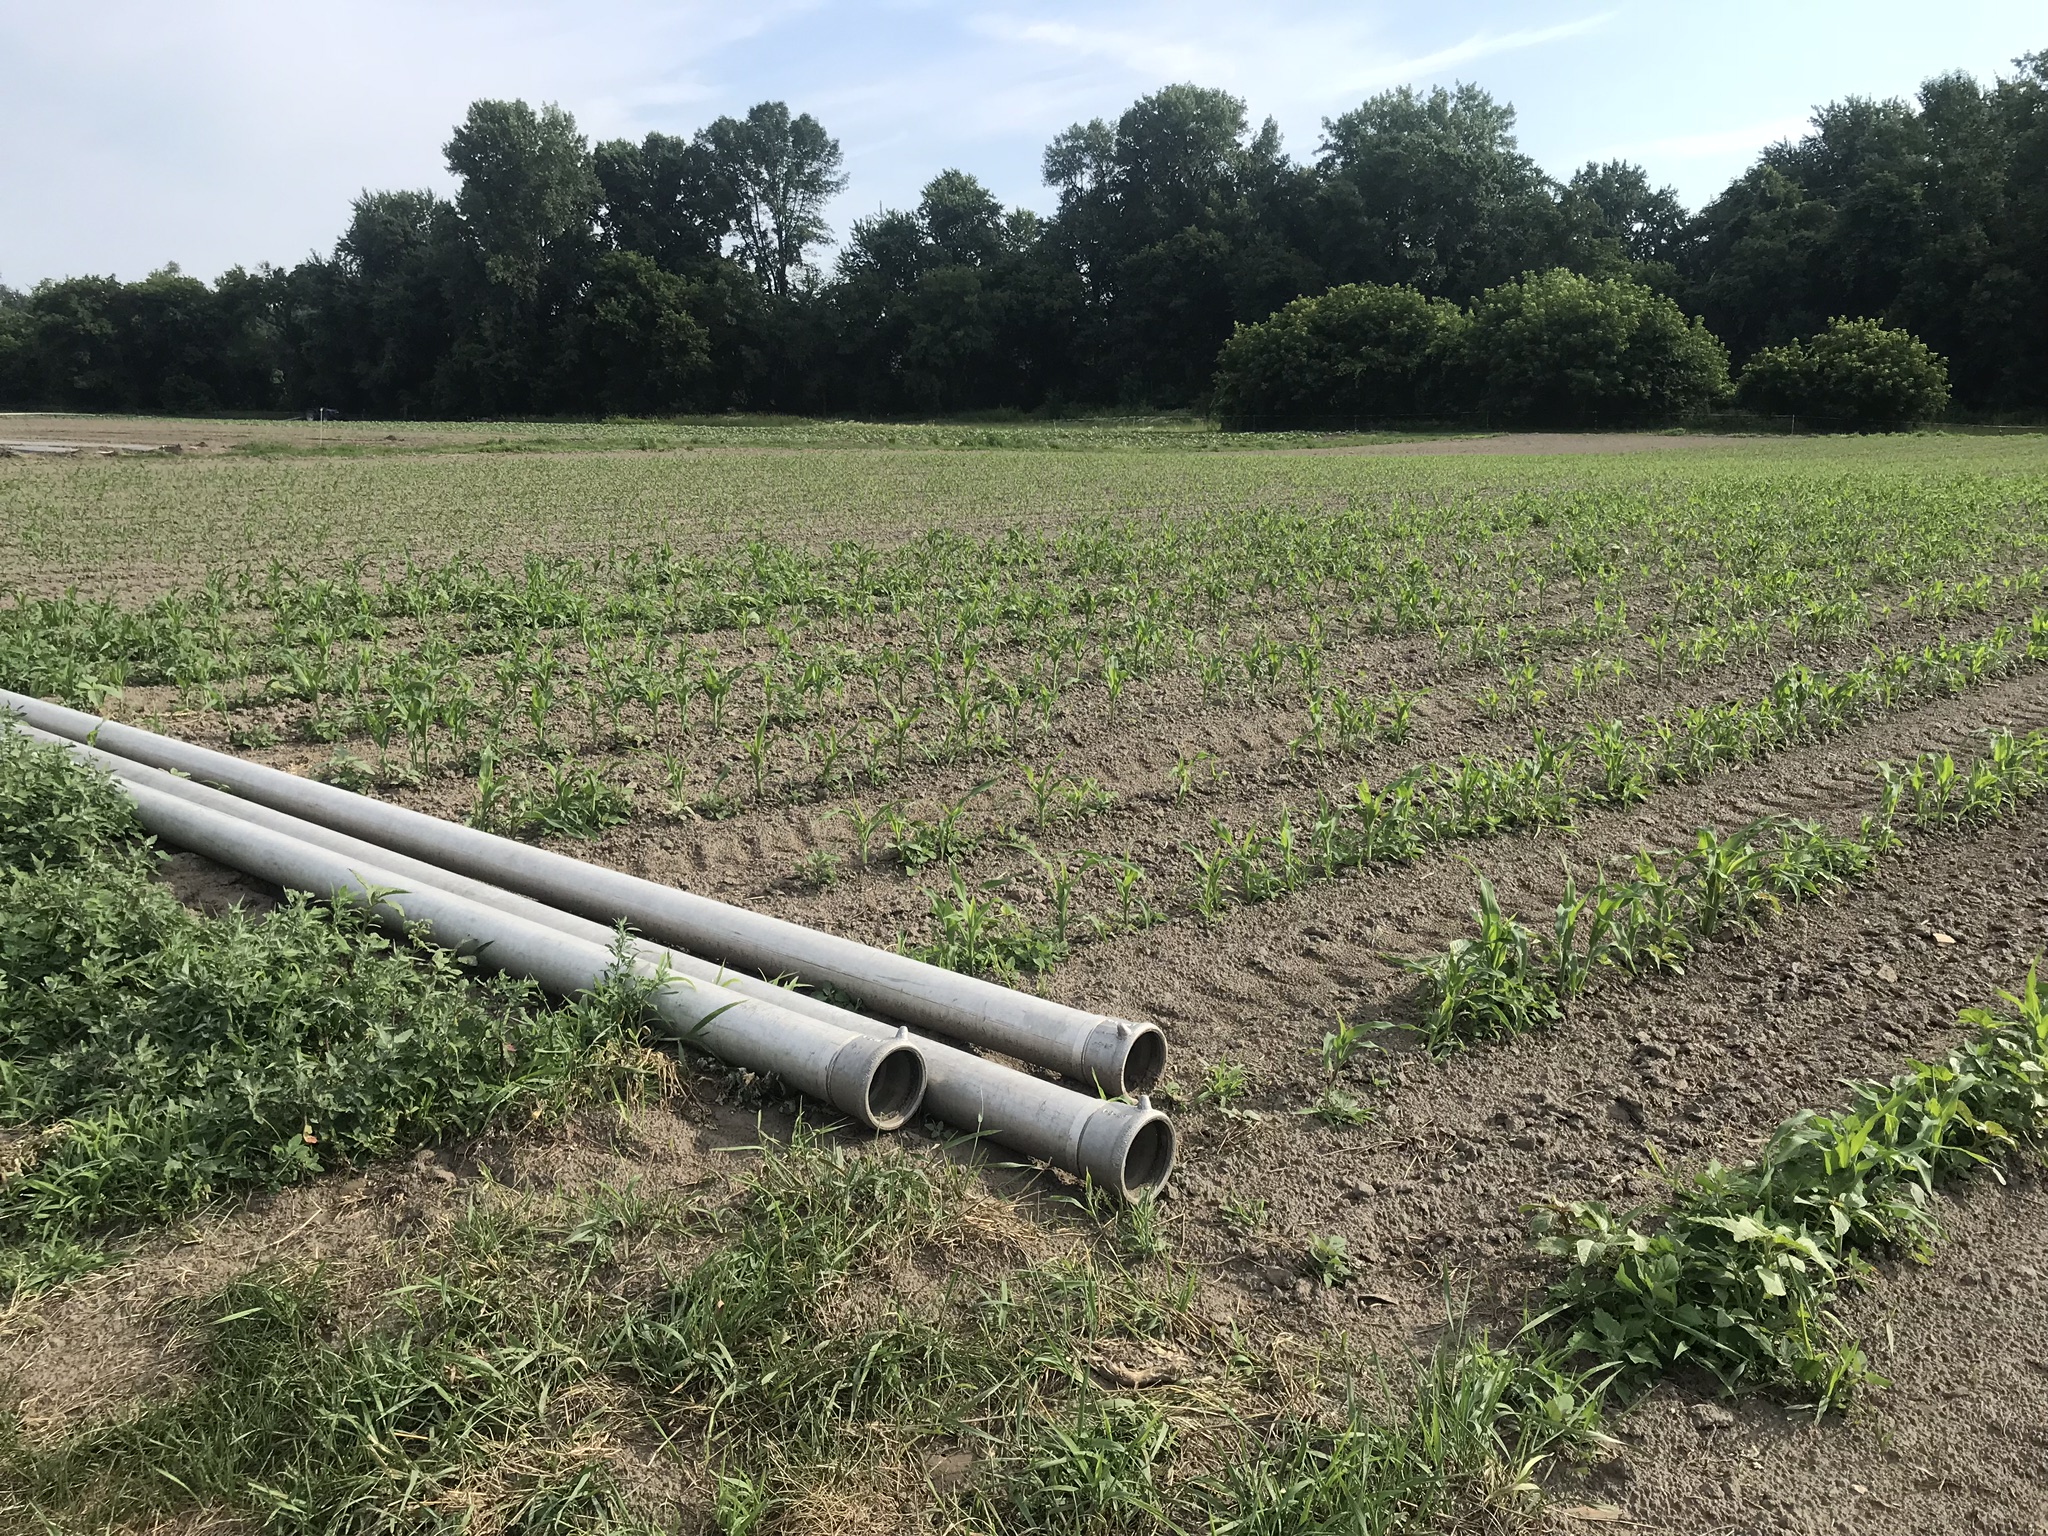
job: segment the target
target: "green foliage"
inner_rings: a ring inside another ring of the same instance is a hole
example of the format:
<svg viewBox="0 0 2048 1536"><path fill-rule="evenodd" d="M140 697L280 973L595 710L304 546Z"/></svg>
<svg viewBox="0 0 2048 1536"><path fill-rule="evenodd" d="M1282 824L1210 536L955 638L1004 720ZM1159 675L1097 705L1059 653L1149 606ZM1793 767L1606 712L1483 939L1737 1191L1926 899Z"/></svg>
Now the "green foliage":
<svg viewBox="0 0 2048 1536"><path fill-rule="evenodd" d="M591 350L601 381L599 396L609 414L640 415L677 409L694 402L700 383L711 367L709 334L689 307L697 295L685 279L661 269L651 258L633 251L614 251L599 258L590 303Z"/></svg>
<svg viewBox="0 0 2048 1536"><path fill-rule="evenodd" d="M1316 814L1298 828L1284 805L1276 825L1235 830L1212 819L1213 845L1186 848L1197 874L1189 902L1205 918L1219 917L1230 901L1259 902L1292 892L1310 880L1373 864L1406 862L1446 840L1490 837L1519 826L1566 826L1580 804L1626 804L1648 799L1659 783L1692 781L1740 762L1757 761L1798 742L1824 739L1855 723L1933 694L1954 693L2038 661L2033 637L2048 615L2035 614L2026 641L2008 624L1971 643L1941 638L1915 649L1873 654L1867 665L1827 676L1796 663L1778 675L1765 695L1645 719L1633 728L1619 720L1594 724L1566 747L1553 746L1538 728L1529 752L1519 759L1477 758L1419 764L1380 790L1361 779L1349 804L1319 796ZM2034 757L2024 741L2008 741L1973 771L1980 801L2030 794ZM1916 807L1967 791L1952 762L1946 770L1932 757L1905 770L1882 768L1893 808L1910 792ZM1703 914L1709 936L1719 925L1719 886L1709 880ZM1891 851L1889 824L1865 829L1873 852ZM1445 981L1455 983L1465 969L1454 963ZM1817 850L1828 840L1817 834L1806 843ZM1733 854L1737 843L1701 855ZM1729 886L1731 899L1746 900L1742 888Z"/></svg>
<svg viewBox="0 0 2048 1536"><path fill-rule="evenodd" d="M1537 934L1501 909L1489 882L1481 878L1473 937L1457 939L1440 955L1404 962L1423 979L1421 1032L1430 1050L1440 1054L1473 1042L1514 1036L1560 1019L1563 1004L1608 976L1682 971L1685 959L1699 944L1749 934L1782 905L1824 897L1869 873L1880 856L1903 847L1892 821L1903 810L1920 826L1951 827L2007 814L2048 784L2048 732L1992 734L1982 758L1962 769L1947 754L1928 754L1906 771L1881 762L1882 811L1864 817L1857 831L1837 834L1814 822L1768 816L1728 833L1702 827L1688 849L1639 852L1629 877L1603 880L1583 895L1569 877L1549 934Z"/></svg>
<svg viewBox="0 0 2048 1536"><path fill-rule="evenodd" d="M931 943L920 946L898 945L915 958L956 971L1010 981L1050 969L1066 952L1065 940L1026 921L1000 894L1004 882L991 882L972 889L954 871L949 889L924 891L936 935Z"/></svg>
<svg viewBox="0 0 2048 1536"><path fill-rule="evenodd" d="M1460 370L1474 399L1500 419L1556 426L1620 425L1680 418L1700 412L1727 394L1728 352L1697 318L1689 321L1674 301L1639 284L1618 278L1592 279L1559 268L1492 288L1475 301L1460 340Z"/></svg>
<svg viewBox="0 0 2048 1536"><path fill-rule="evenodd" d="M1346 1240L1339 1234L1317 1234L1310 1237L1303 1259L1303 1269L1307 1276L1327 1288L1341 1285L1351 1276L1352 1264Z"/></svg>
<svg viewBox="0 0 2048 1536"><path fill-rule="evenodd" d="M1403 962L1422 979L1421 1033L1431 1052L1442 1054L1475 1042L1508 1038L1557 1022L1566 1003L1607 975L1676 972L1698 943L1750 931L1783 900L1809 900L1869 871L1879 853L1897 845L1886 822L1871 818L1859 833L1839 837L1812 823L1766 817L1727 835L1702 828L1688 850L1639 853L1630 879L1604 880L1586 894L1569 878L1548 934L1534 932L1501 908L1489 881L1481 879L1472 937L1457 939L1440 955Z"/></svg>
<svg viewBox="0 0 2048 1536"><path fill-rule="evenodd" d="M1950 399L1947 362L1906 330L1886 328L1879 320L1837 318L1810 340L1759 350L1743 368L1736 389L1737 402L1748 410L1808 418L1816 427L1853 430L1895 428L1940 419Z"/></svg>
<svg viewBox="0 0 2048 1536"><path fill-rule="evenodd" d="M392 1288L362 1300L340 1293L317 1271L262 1268L176 1310L196 1345L193 1375L161 1396L77 1427L55 1444L10 1443L0 1463L0 1510L66 1528L161 1524L196 1510L238 1515L277 1533L488 1528L538 1533L652 1532L631 1485L648 1454L615 1455L622 1438L648 1432L686 1462L701 1448L715 1477L702 1502L726 1530L758 1529L805 1501L827 1477L914 1488L933 1445L970 1445L992 1474L962 1495L984 1530L1085 1530L1166 1499L1161 1415L1091 1393L1084 1361L1104 1346L1192 1335L1185 1288L1171 1278L1155 1287L1081 1247L904 1293L889 1280L993 1214L962 1169L886 1147L851 1156L799 1127L789 1146L770 1149L729 1198L690 1207L604 1186L540 1199L481 1197L444 1234L395 1255Z"/></svg>
<svg viewBox="0 0 2048 1536"><path fill-rule="evenodd" d="M24 874L52 875L111 864L124 875L147 874L151 860L127 798L104 771L82 765L65 749L38 741L12 725L15 717L0 711L0 868Z"/></svg>
<svg viewBox="0 0 2048 1536"><path fill-rule="evenodd" d="M1554 1357L1526 1348L1500 1348L1482 1337L1452 1336L1429 1360L1408 1407L1384 1414L1357 1400L1336 1425L1284 1425L1270 1438L1243 1426L1226 1470L1202 1479L1194 1490L1214 1536L1344 1536L1453 1528L1526 1511L1537 1501L1543 1465L1598 1445L1602 1385L1596 1374L1575 1372Z"/></svg>
<svg viewBox="0 0 2048 1536"><path fill-rule="evenodd" d="M1803 1111L1777 1127L1756 1162L1733 1169L1710 1163L1657 1206L1615 1215L1599 1202L1576 1202L1547 1214L1538 1247L1569 1265L1533 1328L1559 1336L1567 1353L1612 1369L1633 1388L1686 1361L1713 1373L1726 1387L1781 1386L1807 1394L1824 1411L1872 1376L1868 1360L1835 1311L1840 1288L1876 1250L1923 1253L1939 1233L1930 1199L1939 1183L2040 1143L2048 1130L2048 1011L2034 970L2019 994L2003 994L2013 1016L1968 1009L1971 1038L1936 1062L1918 1063L1890 1081L1853 1084L1849 1108L1830 1114Z"/></svg>
<svg viewBox="0 0 2048 1536"><path fill-rule="evenodd" d="M939 169L912 205L855 219L827 276L812 261L832 236L823 211L844 182L840 146L815 118L772 100L681 135L588 145L566 112L509 100L474 102L444 149L456 193L365 192L332 251L287 269L231 270L209 286L168 267L134 283L79 276L0 296L0 402L47 407L199 412L340 409L364 417L761 409L890 418L929 413L1069 413L1079 405L1193 407L1209 395L1219 349L1303 296L1370 286L1460 304L1527 274L1567 270L1598 281L1635 280L1676 298L1744 356L1819 329L1831 314L1875 314L1911 328L1954 360L1958 398L1975 410L2038 412L2048 393L2036 293L2045 202L2037 146L2048 111L2048 56L2031 54L1995 83L1943 73L1912 102L1852 97L1820 108L1807 135L1772 147L1696 216L1629 163L1590 164L1556 181L1518 146L1513 107L1477 87L1384 90L1327 119L1313 160L1290 158L1274 125L1222 90L1178 83L1053 137L1042 165L1059 205L1050 216L1008 208L962 169ZM1693 406L1645 400L1601 326L1574 322L1537 349L1549 362L1498 382L1494 413L1574 424L1671 415ZM1290 389L1289 416L1415 415L1403 396L1323 401ZM1668 391L1695 405L1713 363L1703 342ZM949 443L989 443L1006 435L976 422L941 433ZM1266 414L1225 387L1226 410L1246 420Z"/></svg>
<svg viewBox="0 0 2048 1536"><path fill-rule="evenodd" d="M0 1244L16 1286L75 1270L78 1250L131 1225L175 1217L242 1190L279 1187L521 1114L536 1117L625 1081L640 1007L630 988L551 1008L528 985L483 978L448 953L394 943L371 929L361 913L292 899L260 921L237 910L209 919L188 911L158 882L123 799L102 774L76 766L66 751L0 731L0 804L9 807L0 889L0 1123L35 1131L33 1155L0 1189Z"/></svg>
<svg viewBox="0 0 2048 1536"><path fill-rule="evenodd" d="M1428 416L1442 400L1440 378L1464 320L1457 307L1407 288L1352 284L1291 302L1265 321L1238 327L1219 355L1214 383L1214 411L1228 431L1301 424L1324 425Z"/></svg>
<svg viewBox="0 0 2048 1536"><path fill-rule="evenodd" d="M1905 811L1916 825L1925 828L1950 828L2002 814L2039 792L2048 779L2048 731L2036 730L2020 737L2007 730L1991 734L1984 757L1962 768L1949 753L1926 753L1903 769L1888 762L1877 765L1885 783L1888 804Z"/></svg>
<svg viewBox="0 0 2048 1536"><path fill-rule="evenodd" d="M563 837L594 838L608 828L626 821L633 815L631 794L604 781L596 770L568 759L549 764L545 781L536 785L514 785L504 796L502 808L484 816L484 821L500 820L508 829L522 833Z"/></svg>

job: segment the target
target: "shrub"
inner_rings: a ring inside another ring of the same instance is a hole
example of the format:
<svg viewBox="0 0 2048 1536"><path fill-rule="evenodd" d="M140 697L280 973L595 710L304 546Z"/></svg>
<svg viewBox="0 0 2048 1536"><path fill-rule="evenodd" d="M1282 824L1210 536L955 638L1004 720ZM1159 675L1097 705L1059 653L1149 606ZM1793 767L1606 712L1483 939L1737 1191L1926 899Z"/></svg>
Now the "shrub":
<svg viewBox="0 0 2048 1536"><path fill-rule="evenodd" d="M1348 285L1293 301L1262 323L1239 326L1219 355L1215 386L1215 411L1229 429L1424 415L1441 407L1441 367L1464 320L1457 307L1404 286Z"/></svg>
<svg viewBox="0 0 2048 1536"><path fill-rule="evenodd" d="M1949 394L1946 361L1906 330L1885 328L1878 320L1837 318L1811 340L1760 350L1743 369L1737 387L1738 402L1745 408L1771 414L1812 417L1816 423L1856 430L1898 426L1937 418L1945 411Z"/></svg>
<svg viewBox="0 0 2048 1536"><path fill-rule="evenodd" d="M1591 279L1559 268L1495 287L1477 298L1461 337L1461 372L1472 401L1505 420L1554 425L1618 424L1668 419L1694 413L1725 396L1729 384L1727 351L1699 319L1689 320L1672 300L1625 279Z"/></svg>

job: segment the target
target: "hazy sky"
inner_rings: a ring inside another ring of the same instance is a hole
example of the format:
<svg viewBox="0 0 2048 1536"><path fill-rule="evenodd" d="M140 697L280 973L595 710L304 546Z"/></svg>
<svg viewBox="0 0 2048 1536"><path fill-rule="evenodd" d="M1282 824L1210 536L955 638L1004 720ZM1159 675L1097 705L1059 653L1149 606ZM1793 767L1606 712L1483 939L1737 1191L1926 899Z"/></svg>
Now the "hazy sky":
<svg viewBox="0 0 2048 1536"><path fill-rule="evenodd" d="M1557 176L1592 158L1631 157L1699 205L1772 140L1797 133L1813 106L1846 94L1909 95L1925 76L1959 68L1988 81L2020 53L2048 49L2048 14L2038 0L1718 0L1712 4L1612 0L1583 3L1243 3L1000 3L588 0L569 2L189 0L176 4L0 1L0 281L20 288L44 277L90 272L136 277L169 260L209 279L230 264L289 263L331 246L359 189L448 185L440 148L469 101L485 95L560 102L593 138L691 130L771 97L816 115L843 143L851 185L833 210L836 226L883 206L908 206L931 174L953 164L976 173L1007 202L1049 207L1038 173L1044 142L1073 121L1114 116L1138 96L1177 80L1227 88L1279 123L1296 158L1312 157L1322 120L1391 85L1475 81L1518 107L1523 147Z"/></svg>

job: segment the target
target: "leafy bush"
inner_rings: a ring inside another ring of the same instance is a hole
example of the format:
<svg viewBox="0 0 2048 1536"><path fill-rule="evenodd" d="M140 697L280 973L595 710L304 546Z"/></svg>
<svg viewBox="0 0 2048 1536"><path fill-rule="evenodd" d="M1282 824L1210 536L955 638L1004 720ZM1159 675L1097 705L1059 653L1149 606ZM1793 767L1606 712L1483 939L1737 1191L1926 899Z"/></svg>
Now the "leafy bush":
<svg viewBox="0 0 2048 1536"><path fill-rule="evenodd" d="M1228 429L1237 430L1301 423L1423 416L1443 406L1439 376L1464 319L1455 305L1426 297L1413 288L1354 284L1295 300L1261 323L1239 326L1220 353L1215 381L1215 410Z"/></svg>
<svg viewBox="0 0 2048 1536"><path fill-rule="evenodd" d="M1819 424L1857 429L1893 427L1939 418L1946 409L1949 393L1946 361L1907 331L1885 328L1878 320L1837 318L1811 340L1760 350L1742 370L1736 389L1738 403L1748 409L1771 414L1811 417Z"/></svg>
<svg viewBox="0 0 2048 1536"><path fill-rule="evenodd" d="M1556 426L1606 425L1671 419L1696 412L1724 397L1728 387L1728 352L1699 319L1689 320L1672 300L1625 279L1593 279L1558 269L1497 286L1477 298L1459 338L1460 372L1469 399L1500 419Z"/></svg>

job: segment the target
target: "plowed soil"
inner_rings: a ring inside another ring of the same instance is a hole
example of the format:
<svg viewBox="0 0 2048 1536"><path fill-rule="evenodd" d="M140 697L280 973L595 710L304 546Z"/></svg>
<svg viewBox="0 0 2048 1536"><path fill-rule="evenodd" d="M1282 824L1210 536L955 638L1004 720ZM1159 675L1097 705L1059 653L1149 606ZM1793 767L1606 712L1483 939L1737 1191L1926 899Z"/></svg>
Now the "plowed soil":
<svg viewBox="0 0 2048 1536"><path fill-rule="evenodd" d="M1570 872L1582 885L1603 865L1777 814L1848 828L1878 804L1874 763L1937 750L1975 756L1987 731L2048 727L2048 668L2039 667L1656 793L1630 809L1580 809L1572 827L1471 840L1206 919L1186 908L1187 844L1207 842L1211 821L1239 826L1432 760L1527 751L1533 727L1562 742L1587 723L1756 696L1787 663L1854 665L1869 649L1988 632L2012 612L1933 620L1888 612L1873 635L1737 658L1684 676L1645 673L1500 718L1476 702L1496 672L1444 661L1415 638L1375 639L1342 659L1347 674L1426 687L1410 735L1340 759L1301 748L1302 710L1273 698L1214 698L1186 675L1141 681L1115 710L1096 695L1075 704L1036 759L1099 782L1115 803L1090 817L1033 828L1010 771L966 812L979 846L959 867L968 882L1011 878L1010 900L1035 919L1046 911L1005 831L1023 827L1051 855L1096 851L1139 858L1163 921L1126 930L1100 872L1083 881L1086 911L1105 925L1036 985L1060 1001L1161 1022L1175 1052L1166 1090L1184 1140L1166 1211L1177 1253L1204 1274L1202 1307L1258 1340L1346 1333L1393 1363L1428 1352L1453 1312L1511 1333L1552 1274L1527 1248L1531 1209L1557 1201L1650 1199L1670 1169L1749 1159L1785 1115L1839 1103L1842 1080L1881 1077L1956 1040L1959 1009L1990 1004L2048 949L2048 797L1966 834L1919 833L1854 888L1773 916L1752 936L1703 946L1683 975L1596 988L1553 1030L1434 1061L1402 1026L1417 1007L1411 960L1464 935L1480 874L1525 918L1547 914ZM1544 1523L1559 1531L2048 1533L2048 1183L2023 1166L1940 1207L1947 1238L1927 1264L1882 1261L1845 1315L1888 1383L1822 1420L1767 1395L1723 1403L1710 1380L1676 1376L1617 1418L1618 1449L1592 1467L1555 1471ZM590 1124L553 1139L446 1148L412 1164L293 1192L149 1243L122 1270L21 1308L0 1323L0 1357L31 1433L46 1436L189 1368L155 1305L274 1251L374 1273L389 1245L448 1215L478 1175L533 1188L611 1178L685 1189L720 1184L746 1165L757 1114L704 1089L628 1126ZM882 792L841 786L728 816L662 812L653 743L592 756L641 799L633 821L561 850L886 946L920 932L939 874L855 861L845 812L890 800L928 815L973 790L982 764L911 765ZM1731 439L1528 435L1311 451L1368 454L1545 454L1726 447ZM1331 1127L1310 1112L1329 1084L1318 1045L1340 1021L1389 1024L1335 1079L1370 1112L1365 1124ZM327 752L295 735L300 707L238 713L283 740L248 755L306 772ZM187 857L166 875L196 907L269 896ZM473 782L452 772L379 792L451 818L468 812ZM1341 1235L1358 1271L1332 1290L1301 1278L1306 1244ZM986 1177L1027 1204L1073 1191L1058 1175L993 1165ZM1204 1103L1196 1090L1220 1063L1244 1068L1251 1091L1228 1108ZM172 709L172 691L131 688L120 712L135 720ZM806 883L801 863L821 849L844 859L836 881ZM216 747L229 744L208 720L182 716L163 727ZM1228 773L1176 784L1175 764L1205 754Z"/></svg>

